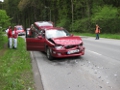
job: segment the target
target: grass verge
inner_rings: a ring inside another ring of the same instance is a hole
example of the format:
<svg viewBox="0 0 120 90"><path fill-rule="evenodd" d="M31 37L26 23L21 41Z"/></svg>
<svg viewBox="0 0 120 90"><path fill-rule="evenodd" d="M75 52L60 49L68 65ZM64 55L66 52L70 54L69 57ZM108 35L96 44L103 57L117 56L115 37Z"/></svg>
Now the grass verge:
<svg viewBox="0 0 120 90"><path fill-rule="evenodd" d="M120 39L120 34L99 34L100 38L104 38L113 39ZM96 34L84 33L76 33L74 32L73 34L81 36L85 36L96 37Z"/></svg>
<svg viewBox="0 0 120 90"><path fill-rule="evenodd" d="M33 77L31 61L30 57L30 53L26 51L26 46L24 40L24 39L19 37L18 40L18 47L15 51L15 49L9 49L7 46L7 37L4 37L2 43L0 43L0 90L35 90Z"/></svg>

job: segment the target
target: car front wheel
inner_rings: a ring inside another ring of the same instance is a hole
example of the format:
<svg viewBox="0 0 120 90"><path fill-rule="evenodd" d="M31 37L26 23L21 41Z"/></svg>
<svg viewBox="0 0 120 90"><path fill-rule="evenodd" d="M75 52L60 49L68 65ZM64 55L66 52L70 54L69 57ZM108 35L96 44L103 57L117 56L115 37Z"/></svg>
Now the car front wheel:
<svg viewBox="0 0 120 90"><path fill-rule="evenodd" d="M51 55L52 51L48 46L47 50L46 54L47 52L47 58L50 60L54 59L53 58Z"/></svg>

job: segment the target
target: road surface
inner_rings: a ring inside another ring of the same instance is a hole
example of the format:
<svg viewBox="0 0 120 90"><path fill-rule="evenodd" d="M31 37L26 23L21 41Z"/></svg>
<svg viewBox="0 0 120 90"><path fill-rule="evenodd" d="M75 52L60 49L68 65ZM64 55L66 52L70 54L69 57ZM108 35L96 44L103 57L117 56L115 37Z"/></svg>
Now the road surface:
<svg viewBox="0 0 120 90"><path fill-rule="evenodd" d="M72 58L56 59L53 61L49 61L46 56L46 54L41 52L35 51L31 52L32 58L33 59L32 62L36 63L37 67L36 69L34 68L35 71L34 74L37 81L36 82L36 89L39 90L48 90L120 90L120 47L120 40L106 39L99 38L101 39L99 40L95 40L95 38L89 37L82 37L82 38L84 42L84 46L86 47L85 54L84 56L75 58L75 57ZM40 82L41 79L41 84ZM41 89L39 88L42 87ZM40 74L40 78L39 76Z"/></svg>

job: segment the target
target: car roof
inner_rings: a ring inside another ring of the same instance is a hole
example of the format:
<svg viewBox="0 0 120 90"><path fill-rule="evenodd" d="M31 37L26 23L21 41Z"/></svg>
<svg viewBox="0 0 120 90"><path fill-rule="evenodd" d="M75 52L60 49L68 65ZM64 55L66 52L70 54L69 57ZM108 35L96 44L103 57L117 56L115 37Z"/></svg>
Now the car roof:
<svg viewBox="0 0 120 90"><path fill-rule="evenodd" d="M53 22L49 21L37 21L33 23L39 27L44 26L53 26Z"/></svg>
<svg viewBox="0 0 120 90"><path fill-rule="evenodd" d="M49 28L44 29L46 30L63 30L65 28L61 27L53 27Z"/></svg>

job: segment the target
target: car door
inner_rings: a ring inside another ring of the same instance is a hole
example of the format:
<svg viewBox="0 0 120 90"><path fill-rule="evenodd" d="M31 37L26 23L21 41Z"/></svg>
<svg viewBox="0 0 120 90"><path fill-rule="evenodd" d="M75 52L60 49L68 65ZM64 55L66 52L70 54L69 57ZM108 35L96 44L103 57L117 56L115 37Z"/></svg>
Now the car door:
<svg viewBox="0 0 120 90"><path fill-rule="evenodd" d="M26 49L29 51L44 51L45 49L45 39L41 36L36 37L38 38L32 38L26 37Z"/></svg>

